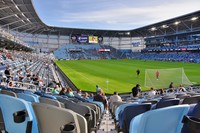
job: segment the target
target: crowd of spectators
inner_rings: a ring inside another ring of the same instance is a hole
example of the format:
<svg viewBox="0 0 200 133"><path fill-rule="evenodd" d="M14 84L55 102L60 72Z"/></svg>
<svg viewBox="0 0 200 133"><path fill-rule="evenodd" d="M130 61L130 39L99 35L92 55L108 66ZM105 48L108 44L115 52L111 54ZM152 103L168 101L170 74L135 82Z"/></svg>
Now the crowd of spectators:
<svg viewBox="0 0 200 133"><path fill-rule="evenodd" d="M0 71L0 84L6 87L33 87L33 86L37 89L46 90L46 89L51 82L56 84L54 81L54 76L52 75L52 71L51 66L52 68L52 63L48 56L32 53L28 53L20 51L9 51L1 48L0 53L1 68Z"/></svg>
<svg viewBox="0 0 200 133"><path fill-rule="evenodd" d="M172 52L168 53L133 53L129 55L129 58L143 60L155 60L162 61L179 62L187 62L196 63L200 63L200 53L196 53L184 52Z"/></svg>

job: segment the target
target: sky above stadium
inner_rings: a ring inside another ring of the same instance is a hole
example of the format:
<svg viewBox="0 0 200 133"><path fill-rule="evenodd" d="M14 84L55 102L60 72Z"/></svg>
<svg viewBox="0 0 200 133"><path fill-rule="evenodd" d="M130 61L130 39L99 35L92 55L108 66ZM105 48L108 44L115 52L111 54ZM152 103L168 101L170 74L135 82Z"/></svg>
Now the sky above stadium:
<svg viewBox="0 0 200 133"><path fill-rule="evenodd" d="M199 10L200 4L200 0L33 0L36 11L43 22L48 25L52 26L73 28L96 29L122 30L127 30L134 29L165 20L169 19L186 14Z"/></svg>

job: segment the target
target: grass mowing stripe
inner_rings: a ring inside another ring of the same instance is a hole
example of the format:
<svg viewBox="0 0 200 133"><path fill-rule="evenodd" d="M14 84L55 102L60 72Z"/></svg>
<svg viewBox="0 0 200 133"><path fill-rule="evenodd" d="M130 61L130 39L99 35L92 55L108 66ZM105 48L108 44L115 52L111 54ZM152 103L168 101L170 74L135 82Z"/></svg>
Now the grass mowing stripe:
<svg viewBox="0 0 200 133"><path fill-rule="evenodd" d="M79 60L67 61L61 60L63 61L55 61L57 65L61 68L76 85L79 88L84 90L95 91L95 84L99 84L101 88L102 88L108 93L113 93L113 91L124 92L130 92L132 87L137 83L141 84L142 90L149 89L144 87L145 73L145 69L178 68L184 67L185 73L188 77L190 81L198 83L200 82L200 76L199 78L200 72L197 70L200 68L200 64L185 63L169 62L150 61L136 60ZM136 71L139 67L141 73L139 78L136 77ZM108 86L108 90L105 89L107 89L106 80L109 80ZM87 78L83 78L84 77L79 75L83 75ZM73 71L68 68L66 67L70 67ZM90 81L86 80L89 79L93 81Z"/></svg>

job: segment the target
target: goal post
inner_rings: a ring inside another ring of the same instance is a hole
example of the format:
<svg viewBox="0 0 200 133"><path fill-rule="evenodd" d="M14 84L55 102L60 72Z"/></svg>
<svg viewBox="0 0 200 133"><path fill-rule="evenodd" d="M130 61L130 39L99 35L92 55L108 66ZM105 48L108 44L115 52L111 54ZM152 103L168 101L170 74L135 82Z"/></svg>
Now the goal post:
<svg viewBox="0 0 200 133"><path fill-rule="evenodd" d="M150 87L159 88L168 88L171 81L172 82L173 82L175 87L179 86L180 85L192 85L192 83L188 78L185 73L183 68L171 68L167 69L146 69L145 72L145 81L144 86L150 88Z"/></svg>

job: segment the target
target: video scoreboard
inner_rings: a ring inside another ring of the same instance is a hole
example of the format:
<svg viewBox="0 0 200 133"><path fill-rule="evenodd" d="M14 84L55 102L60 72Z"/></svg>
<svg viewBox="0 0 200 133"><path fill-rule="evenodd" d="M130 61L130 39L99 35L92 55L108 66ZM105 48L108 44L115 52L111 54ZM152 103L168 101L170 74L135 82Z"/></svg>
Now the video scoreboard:
<svg viewBox="0 0 200 133"><path fill-rule="evenodd" d="M72 43L84 43L82 44L86 43L93 44L98 44L103 42L103 37L99 36L89 35L74 35L70 37L72 38L71 39Z"/></svg>

